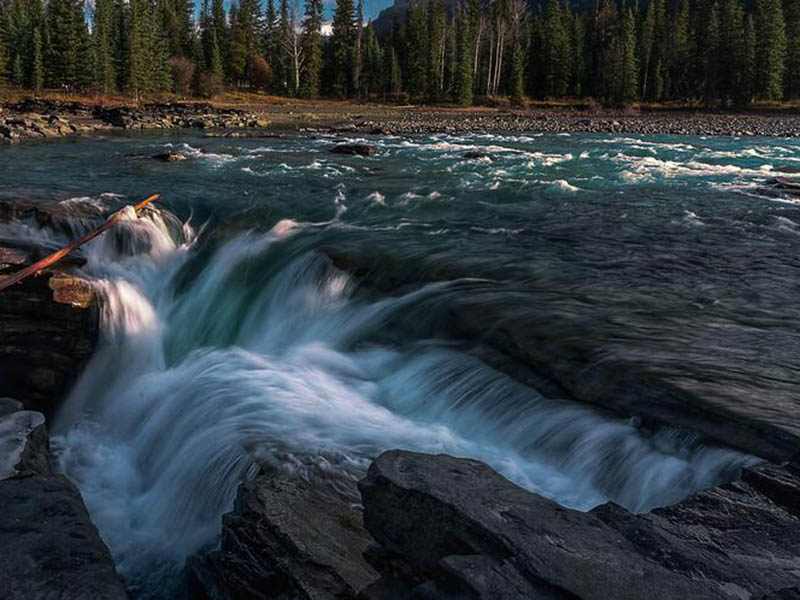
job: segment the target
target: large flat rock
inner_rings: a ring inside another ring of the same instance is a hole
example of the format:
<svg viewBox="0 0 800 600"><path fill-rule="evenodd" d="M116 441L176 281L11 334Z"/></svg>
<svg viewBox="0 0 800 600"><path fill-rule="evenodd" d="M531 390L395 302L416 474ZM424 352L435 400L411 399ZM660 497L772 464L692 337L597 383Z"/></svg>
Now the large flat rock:
<svg viewBox="0 0 800 600"><path fill-rule="evenodd" d="M359 590L378 577L376 573L363 559L362 554L369 542L369 536L363 528L360 511L353 498L343 496L333 489L275 473L269 473L240 486L233 511L223 516L221 547L202 558L194 557L190 562L197 597L215 600L266 599L328 600L354 598Z"/></svg>
<svg viewBox="0 0 800 600"><path fill-rule="evenodd" d="M800 472L796 465L786 469L766 465L745 472L744 480L697 494L675 506L636 516L617 506L605 505L587 514L569 510L514 485L481 462L441 455L435 456L399 451L388 451L376 459L360 484L365 510L365 526L382 548L381 559L372 560L384 577L363 592L364 599L381 600L428 597L499 599L687 599L800 598L800 516L797 499L800 489Z"/></svg>
<svg viewBox="0 0 800 600"><path fill-rule="evenodd" d="M0 595L5 600L123 600L126 595L108 550L91 521L78 489L63 475L50 472L48 439L42 414L20 409L22 404L8 399L0 399L0 450L4 453L0 462Z"/></svg>

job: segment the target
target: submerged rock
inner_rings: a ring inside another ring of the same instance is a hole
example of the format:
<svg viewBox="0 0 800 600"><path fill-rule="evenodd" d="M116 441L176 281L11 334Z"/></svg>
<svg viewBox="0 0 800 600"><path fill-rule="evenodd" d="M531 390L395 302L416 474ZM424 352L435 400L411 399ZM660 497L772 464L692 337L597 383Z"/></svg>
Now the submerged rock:
<svg viewBox="0 0 800 600"><path fill-rule="evenodd" d="M569 399L606 409L619 416L633 418L650 428L668 426L697 433L699 438L777 462L789 461L800 452L800 407L795 382L788 375L763 382L760 360L743 360L735 345L752 332L736 322L711 330L699 320L695 328L684 327L680 332L694 343L684 357L675 349L638 333L626 337L627 314L621 309L615 317L608 317L609 306L579 299L577 293L533 287L523 293L508 293L502 282L487 281L469 285L469 293L449 296L439 304L430 304L398 313L391 325L420 338L456 339L468 346L470 352L494 368L554 399ZM422 284L486 275L478 272L469 273L461 266L428 259L410 260L398 254L344 245L318 247L336 266L356 277L363 293L396 293L414 289ZM665 332L668 328L655 311L646 321L653 331ZM493 275L500 281L506 275L499 266ZM760 400L768 392L771 402Z"/></svg>
<svg viewBox="0 0 800 600"><path fill-rule="evenodd" d="M331 149L332 153L348 155L357 155L366 157L375 155L377 151L376 147L368 144L340 144Z"/></svg>
<svg viewBox="0 0 800 600"><path fill-rule="evenodd" d="M190 567L196 596L213 600L260 599L311 599L318 600L355 598L357 592L378 576L361 556L370 539L361 522L361 513L352 500L326 487L318 487L301 480L271 473L241 485L233 511L223 517L221 547L204 556L191 558Z"/></svg>
<svg viewBox="0 0 800 600"><path fill-rule="evenodd" d="M0 399L0 508L0 590L3 600L88 600L96 598L107 600L123 600L126 595L107 548L94 527L78 490L65 476L49 472L49 446L43 415L37 412L20 410L22 404L10 399Z"/></svg>
<svg viewBox="0 0 800 600"><path fill-rule="evenodd" d="M166 152L153 155L153 159L159 160L163 162L178 162L186 160L188 158L184 155L179 153L174 153Z"/></svg>
<svg viewBox="0 0 800 600"><path fill-rule="evenodd" d="M786 469L766 465L746 471L744 480L696 494L678 505L638 516L610 503L587 513L570 510L512 484L483 463L441 455L437 456L390 450L375 460L359 486L363 496L365 526L382 547L366 555L383 576L361 593L364 600L399 600L409 598L531 599L535 598L626 599L723 598L727 599L797 597L800 566L800 512L796 498L800 497L800 472L796 464Z"/></svg>
<svg viewBox="0 0 800 600"><path fill-rule="evenodd" d="M469 160L477 160L486 158L490 159L492 157L488 154L483 152L475 151L467 151L463 156L464 159Z"/></svg>

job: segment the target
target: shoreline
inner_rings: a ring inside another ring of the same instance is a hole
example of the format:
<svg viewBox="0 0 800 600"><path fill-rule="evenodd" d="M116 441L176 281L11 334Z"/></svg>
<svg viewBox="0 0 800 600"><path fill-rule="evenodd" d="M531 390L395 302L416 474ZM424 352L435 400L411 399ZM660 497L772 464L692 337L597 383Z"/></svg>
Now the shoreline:
<svg viewBox="0 0 800 600"><path fill-rule="evenodd" d="M503 108L404 107L387 105L326 102L294 102L241 104L183 103L155 103L132 106L122 104L107 106L91 102L29 99L0 105L0 143L14 143L60 137L87 136L98 132L185 129L201 130L211 137L263 137L283 133L325 133L386 135L557 134L573 133L645 135L671 135L800 138L800 114L765 111L758 112L728 113L669 109L643 112L555 107L514 110Z"/></svg>

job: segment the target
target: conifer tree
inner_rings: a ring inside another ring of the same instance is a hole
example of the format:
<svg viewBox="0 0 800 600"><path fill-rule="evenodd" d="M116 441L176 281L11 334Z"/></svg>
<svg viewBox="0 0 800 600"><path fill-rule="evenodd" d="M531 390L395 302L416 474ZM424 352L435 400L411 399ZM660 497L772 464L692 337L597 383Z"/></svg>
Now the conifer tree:
<svg viewBox="0 0 800 600"><path fill-rule="evenodd" d="M29 88L36 92L41 91L44 81L44 72L41 35L39 28L34 28L32 36L33 38L31 54L31 68L29 84Z"/></svg>
<svg viewBox="0 0 800 600"><path fill-rule="evenodd" d="M474 70L472 50L472 31L470 14L465 11L461 11L458 27L458 69L457 78L456 101L463 106L467 106L473 104L473 72Z"/></svg>
<svg viewBox="0 0 800 600"><path fill-rule="evenodd" d="M622 63L621 67L622 71L620 98L622 103L627 104L635 101L638 97L638 64L636 52L636 22L632 8L629 7L624 13L621 48L622 56Z"/></svg>
<svg viewBox="0 0 800 600"><path fill-rule="evenodd" d="M387 91L390 96L395 98L401 93L402 87L402 75L399 58L393 45L390 45L389 50L385 54L387 65L388 78L387 79Z"/></svg>
<svg viewBox="0 0 800 600"><path fill-rule="evenodd" d="M800 0L785 0L783 5L786 24L786 73L785 77L786 85L786 98L800 98Z"/></svg>
<svg viewBox="0 0 800 600"><path fill-rule="evenodd" d="M783 84L787 45L785 25L782 8L780 0L757 0L756 21L756 79L755 83L759 98L765 100L780 100L783 96Z"/></svg>
<svg viewBox="0 0 800 600"><path fill-rule="evenodd" d="M754 93L754 87L756 68L756 35L754 21L752 15L746 15L744 19L744 28L742 58L741 77L738 93L736 99L738 104L743 105L749 104L752 100Z"/></svg>
<svg viewBox="0 0 800 600"><path fill-rule="evenodd" d="M276 89L280 93L285 95L289 93L289 85L291 73L290 58L288 50L291 44L291 35L292 37L288 0L280 0L279 11L279 17L277 31L276 52L275 62L273 69L275 73Z"/></svg>
<svg viewBox="0 0 800 600"><path fill-rule="evenodd" d="M263 51L267 62L275 68L277 61L279 38L279 24L278 15L275 6L275 0L267 0L264 18L264 30Z"/></svg>
<svg viewBox="0 0 800 600"><path fill-rule="evenodd" d="M299 95L306 98L314 98L319 95L321 84L320 78L323 64L323 43L321 30L323 15L323 7L322 0L307 0L305 18L303 26L303 36L302 40L305 62L302 74Z"/></svg>
<svg viewBox="0 0 800 600"><path fill-rule="evenodd" d="M719 52L720 36L721 34L720 29L719 6L717 0L714 0L711 5L706 19L705 28L703 58L703 62L705 67L704 92L704 97L707 104L711 103L718 97L719 89L719 62L721 58Z"/></svg>
<svg viewBox="0 0 800 600"><path fill-rule="evenodd" d="M366 27L364 49L364 69L362 85L365 97L369 98L383 89L383 60L381 48L376 37L373 25L371 23Z"/></svg>
<svg viewBox="0 0 800 600"><path fill-rule="evenodd" d="M433 0L428 4L429 14L428 18L429 26L429 32L428 37L430 54L428 60L429 67L428 80L428 97L434 100L439 100L443 97L444 87L445 45L445 34L446 12L442 0Z"/></svg>
<svg viewBox="0 0 800 600"><path fill-rule="evenodd" d="M247 44L245 28L238 17L238 8L236 4L232 4L230 11L230 30L228 36L227 63L227 76L234 85L239 86L244 82L247 65Z"/></svg>
<svg viewBox="0 0 800 600"><path fill-rule="evenodd" d="M543 25L543 58L544 64L543 83L545 96L562 96L566 94L569 77L569 69L566 59L569 53L567 32L565 28L565 19L562 13L563 8L560 0L548 0Z"/></svg>
<svg viewBox="0 0 800 600"><path fill-rule="evenodd" d="M358 95L360 88L360 79L363 68L363 41L364 23L363 0L358 0L355 23L355 34L353 50L352 67L352 74L351 89L353 94Z"/></svg>
<svg viewBox="0 0 800 600"><path fill-rule="evenodd" d="M333 96L341 98L347 97L350 91L350 83L352 70L353 48L355 39L354 14L354 7L353 0L336 0L336 7L332 24L332 34L330 42L331 55L330 64L331 90Z"/></svg>
<svg viewBox="0 0 800 600"><path fill-rule="evenodd" d="M59 86L63 84L71 85L80 83L89 70L85 60L87 53L88 31L84 16L84 5L82 0L50 0L47 6L47 26L49 30L50 45L47 60L50 64L52 80L51 85Z"/></svg>
<svg viewBox="0 0 800 600"><path fill-rule="evenodd" d="M669 63L670 83L671 81L670 95L686 97L690 94L690 61L691 45L690 14L690 0L682 0L673 21L673 29L671 39L671 51Z"/></svg>
<svg viewBox="0 0 800 600"><path fill-rule="evenodd" d="M422 100L427 92L428 56L427 22L427 14L424 4L419 0L415 0L409 7L406 31L406 63L404 71L406 76L406 90L414 101Z"/></svg>
<svg viewBox="0 0 800 600"><path fill-rule="evenodd" d="M108 94L115 90L117 81L116 65L114 60L115 40L115 3L111 0L95 0L92 39L94 86L105 94Z"/></svg>
<svg viewBox="0 0 800 600"><path fill-rule="evenodd" d="M743 35L743 12L738 0L720 0L720 29L718 51L721 58L719 62L718 96L722 103L727 105L735 102L740 91L744 66L743 61L744 40Z"/></svg>
<svg viewBox="0 0 800 600"><path fill-rule="evenodd" d="M572 71L570 83L570 93L578 98L584 96L584 83L586 67L585 60L585 44L586 28L585 21L582 15L574 15L572 22L571 32L572 64Z"/></svg>

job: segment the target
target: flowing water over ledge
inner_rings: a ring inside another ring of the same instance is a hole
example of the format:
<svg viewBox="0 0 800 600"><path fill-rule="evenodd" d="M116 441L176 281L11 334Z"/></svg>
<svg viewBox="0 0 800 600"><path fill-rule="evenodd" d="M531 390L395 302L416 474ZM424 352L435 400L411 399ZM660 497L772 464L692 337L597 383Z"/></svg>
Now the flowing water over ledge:
<svg viewBox="0 0 800 600"><path fill-rule="evenodd" d="M515 380L481 360L483 337L508 321L537 340L547 361L579 378L588 365L611 364L623 372L658 377L729 408L798 431L798 392L797 276L800 270L800 208L794 199L767 186L777 167L800 166L800 146L796 141L580 136L484 136L375 139L379 156L369 159L328 155L333 139L219 140L175 135L113 138L5 149L0 180L3 194L54 197L67 203L93 203L111 211L127 199L157 192L186 225L155 215L125 222L118 233L87 246L88 269L101 279L105 300L101 346L57 419L61 467L77 482L123 576L135 584L158 563L166 574L178 569L187 555L213 540L240 481L269 465L332 482L359 478L377 452L395 447L481 458L521 485L583 511L611 499L637 512L676 502L695 491L729 479L755 458L665 426L654 430ZM465 342L452 325L448 312L460 302L478 303L470 330L482 333ZM146 157L165 150L185 152L192 160L167 166ZM462 160L466 151L486 152L485 159ZM342 263L368 264L354 276ZM40 235L20 228L2 235Z"/></svg>

